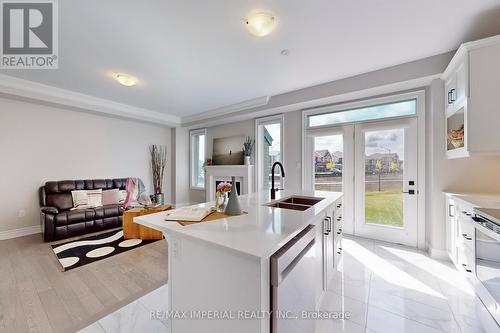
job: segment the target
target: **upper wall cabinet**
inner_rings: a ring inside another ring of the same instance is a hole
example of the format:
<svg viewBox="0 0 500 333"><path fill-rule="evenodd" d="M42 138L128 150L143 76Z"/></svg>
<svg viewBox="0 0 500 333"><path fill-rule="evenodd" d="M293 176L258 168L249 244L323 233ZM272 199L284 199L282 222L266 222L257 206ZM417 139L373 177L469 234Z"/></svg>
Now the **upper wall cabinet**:
<svg viewBox="0 0 500 333"><path fill-rule="evenodd" d="M446 153L448 158L458 158L478 154L500 154L500 104L497 100L500 87L500 35L482 40L464 44L459 49L442 76L445 86L446 141L447 145Z"/></svg>

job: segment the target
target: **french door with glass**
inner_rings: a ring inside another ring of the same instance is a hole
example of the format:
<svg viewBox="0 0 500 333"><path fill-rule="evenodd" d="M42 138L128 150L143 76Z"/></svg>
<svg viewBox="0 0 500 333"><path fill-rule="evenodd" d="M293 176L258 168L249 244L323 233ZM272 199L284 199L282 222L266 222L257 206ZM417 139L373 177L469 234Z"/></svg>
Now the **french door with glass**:
<svg viewBox="0 0 500 333"><path fill-rule="evenodd" d="M346 233L359 236L413 246L417 245L417 118L408 118L351 124L331 128L308 131L306 138L306 154L312 159L305 166L307 175L311 175L305 180L304 187L322 191L340 191L344 193L343 228Z"/></svg>
<svg viewBox="0 0 500 333"><path fill-rule="evenodd" d="M354 211L354 226L355 234L359 236L402 244L417 247L418 230L417 189L417 118L408 118L406 119L385 121L376 123L364 123L356 125L354 138L355 144Z"/></svg>

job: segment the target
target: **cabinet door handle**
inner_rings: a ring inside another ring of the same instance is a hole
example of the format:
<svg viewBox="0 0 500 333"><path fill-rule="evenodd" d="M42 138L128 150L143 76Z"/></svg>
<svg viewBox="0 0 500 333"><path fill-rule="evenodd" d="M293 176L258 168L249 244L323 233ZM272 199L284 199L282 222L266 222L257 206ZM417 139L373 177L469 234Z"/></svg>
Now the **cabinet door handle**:
<svg viewBox="0 0 500 333"><path fill-rule="evenodd" d="M449 91L448 94L448 104L452 104L453 102L451 100L451 91Z"/></svg>
<svg viewBox="0 0 500 333"><path fill-rule="evenodd" d="M450 204L449 203L448 214L449 212L449 217L455 217L454 213L452 213L452 208L454 208L454 205Z"/></svg>
<svg viewBox="0 0 500 333"><path fill-rule="evenodd" d="M328 220L325 218L323 221L323 225L324 235L328 235L329 234L328 229Z"/></svg>
<svg viewBox="0 0 500 333"><path fill-rule="evenodd" d="M451 89L451 101L452 103L456 101L456 99L455 95L456 89Z"/></svg>

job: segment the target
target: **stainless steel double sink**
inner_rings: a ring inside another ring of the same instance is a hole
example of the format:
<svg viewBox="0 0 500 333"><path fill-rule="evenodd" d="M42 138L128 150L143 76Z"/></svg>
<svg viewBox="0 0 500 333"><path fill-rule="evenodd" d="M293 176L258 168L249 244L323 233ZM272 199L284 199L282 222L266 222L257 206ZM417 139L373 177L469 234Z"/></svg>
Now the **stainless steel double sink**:
<svg viewBox="0 0 500 333"><path fill-rule="evenodd" d="M277 208L296 210L301 211L305 211L324 199L324 198L317 197L301 196L294 195L268 204L266 206Z"/></svg>

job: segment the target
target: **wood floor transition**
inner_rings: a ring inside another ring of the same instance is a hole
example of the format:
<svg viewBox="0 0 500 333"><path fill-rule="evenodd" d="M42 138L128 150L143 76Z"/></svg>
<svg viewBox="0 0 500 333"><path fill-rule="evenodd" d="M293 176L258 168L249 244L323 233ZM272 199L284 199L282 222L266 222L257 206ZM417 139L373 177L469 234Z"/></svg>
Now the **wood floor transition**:
<svg viewBox="0 0 500 333"><path fill-rule="evenodd" d="M167 245L164 239L97 262L65 272L61 272L61 267L50 247L51 243L44 243L40 234L0 241L0 332L64 332L75 332L147 293L167 283Z"/></svg>

